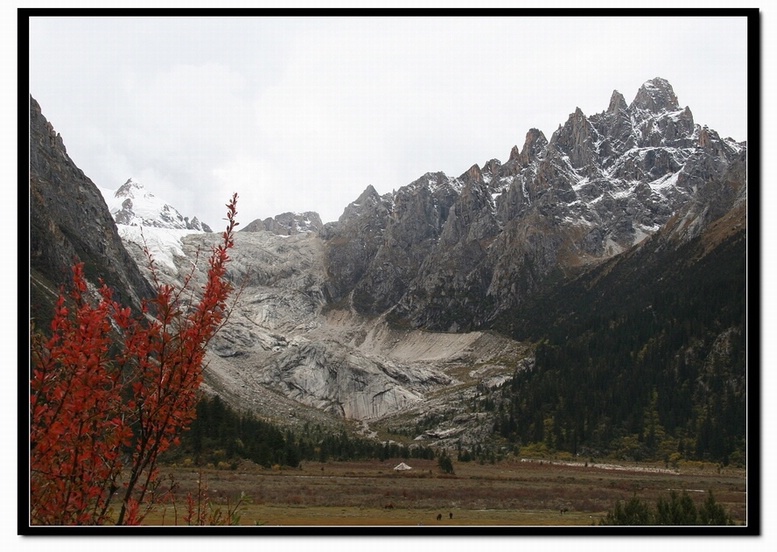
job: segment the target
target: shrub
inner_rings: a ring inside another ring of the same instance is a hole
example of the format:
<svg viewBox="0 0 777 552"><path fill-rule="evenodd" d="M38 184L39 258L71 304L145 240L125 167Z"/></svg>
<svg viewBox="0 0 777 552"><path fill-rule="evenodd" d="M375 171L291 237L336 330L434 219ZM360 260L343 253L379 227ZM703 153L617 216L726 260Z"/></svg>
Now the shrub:
<svg viewBox="0 0 777 552"><path fill-rule="evenodd" d="M452 461L448 455L443 451L438 460L438 466L443 473L449 474L453 474L454 472Z"/></svg>
<svg viewBox="0 0 777 552"><path fill-rule="evenodd" d="M237 193L227 205L227 228L210 258L206 283L199 301L188 305L190 276L180 291L159 283L151 256L147 253L157 297L144 303L141 317L112 299L111 290L103 283L96 304L89 300L83 264L73 266L73 285L68 297L63 291L57 301L49 339L35 332L31 339L30 422L30 521L35 524L139 524L158 498L157 463L160 454L178 442L180 432L188 427L194 417L206 346L227 318L226 300L233 288L225 276L229 249L233 247ZM114 517L109 507L114 496L121 500L118 515Z"/></svg>
<svg viewBox="0 0 777 552"><path fill-rule="evenodd" d="M603 525L733 525L733 520L722 505L717 503L711 491L708 494L707 498L700 508L697 508L690 496L685 490L680 495L675 491L671 491L669 498L659 497L654 510L646 503L634 496L625 504L619 501L615 505L599 523Z"/></svg>

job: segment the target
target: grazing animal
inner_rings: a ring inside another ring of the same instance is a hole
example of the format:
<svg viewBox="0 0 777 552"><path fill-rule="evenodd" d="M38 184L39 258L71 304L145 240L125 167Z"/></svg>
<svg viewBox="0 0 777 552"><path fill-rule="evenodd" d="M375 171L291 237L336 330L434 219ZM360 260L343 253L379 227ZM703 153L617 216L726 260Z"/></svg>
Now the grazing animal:
<svg viewBox="0 0 777 552"><path fill-rule="evenodd" d="M437 520L440 521L442 518L442 514L438 514L437 516Z"/></svg>
<svg viewBox="0 0 777 552"><path fill-rule="evenodd" d="M562 515L568 511L568 508L565 507L560 509L560 515Z"/></svg>
<svg viewBox="0 0 777 552"><path fill-rule="evenodd" d="M453 517L453 516L452 512L449 512L449 519L452 519Z"/></svg>

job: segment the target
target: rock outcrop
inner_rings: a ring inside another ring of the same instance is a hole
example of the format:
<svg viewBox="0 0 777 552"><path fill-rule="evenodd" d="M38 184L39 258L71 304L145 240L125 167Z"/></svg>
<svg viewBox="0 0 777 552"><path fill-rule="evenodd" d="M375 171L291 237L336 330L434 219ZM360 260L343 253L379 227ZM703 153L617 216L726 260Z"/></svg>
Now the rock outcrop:
<svg viewBox="0 0 777 552"><path fill-rule="evenodd" d="M246 232L259 231L268 231L278 235L288 236L303 233L319 233L323 227L323 223L317 212L310 212L298 213L286 212L271 218L267 218L263 220L258 219L248 224L241 230Z"/></svg>

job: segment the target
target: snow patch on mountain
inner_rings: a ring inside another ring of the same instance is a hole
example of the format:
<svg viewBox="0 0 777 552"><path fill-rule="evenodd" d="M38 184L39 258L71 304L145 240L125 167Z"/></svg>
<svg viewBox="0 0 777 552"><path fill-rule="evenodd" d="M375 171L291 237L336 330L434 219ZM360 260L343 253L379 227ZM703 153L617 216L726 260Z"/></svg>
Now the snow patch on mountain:
<svg viewBox="0 0 777 552"><path fill-rule="evenodd" d="M174 276L178 276L178 268L174 259L185 257L182 240L185 236L199 232L183 229L174 229L149 226L131 226L118 224L117 228L120 236L125 245L132 244L142 249L147 248L156 266Z"/></svg>

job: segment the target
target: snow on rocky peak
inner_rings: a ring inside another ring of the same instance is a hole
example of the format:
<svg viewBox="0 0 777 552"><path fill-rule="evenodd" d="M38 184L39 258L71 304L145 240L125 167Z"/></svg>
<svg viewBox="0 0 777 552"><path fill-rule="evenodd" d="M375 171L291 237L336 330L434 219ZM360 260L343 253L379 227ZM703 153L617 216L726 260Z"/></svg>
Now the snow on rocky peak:
<svg viewBox="0 0 777 552"><path fill-rule="evenodd" d="M677 97L671 85L667 80L658 77L647 81L641 86L630 107L646 110L655 113L662 111L673 111L680 108Z"/></svg>
<svg viewBox="0 0 777 552"><path fill-rule="evenodd" d="M113 218L118 225L152 227L182 230L209 231L196 217L191 219L183 216L180 212L167 202L151 193L140 182L129 179L115 191L100 189Z"/></svg>

